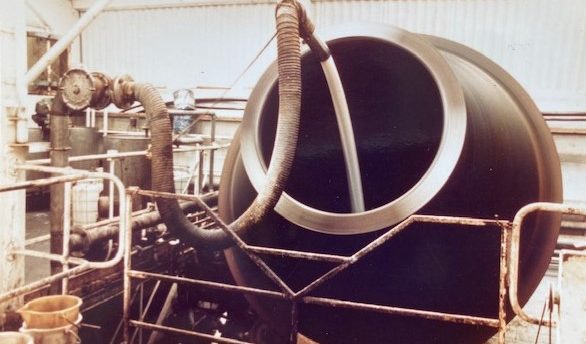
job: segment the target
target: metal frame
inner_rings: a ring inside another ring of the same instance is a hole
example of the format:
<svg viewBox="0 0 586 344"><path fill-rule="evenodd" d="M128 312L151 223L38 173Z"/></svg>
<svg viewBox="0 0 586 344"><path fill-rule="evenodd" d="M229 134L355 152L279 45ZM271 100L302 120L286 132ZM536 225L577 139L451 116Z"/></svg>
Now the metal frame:
<svg viewBox="0 0 586 344"><path fill-rule="evenodd" d="M522 224L526 216L535 211L543 211L569 214L586 215L586 210L555 203L533 203L525 206L519 210L512 221L444 216L412 215L383 234L350 256L335 255L280 249L249 245L236 235L199 196L150 191L131 188L124 190L124 185L116 176L106 173L25 164L16 166L17 170L52 173L58 176L0 187L0 192L4 192L65 183L65 203L71 202L71 182L86 179L106 179L114 184L120 195L120 215L119 247L116 254L112 259L102 262L91 262L84 259L69 257L69 237L68 233L70 214L66 209L64 216L64 245L62 255L53 254L16 247L10 251L9 259L19 255L43 258L62 263L64 268L62 272L34 282L0 295L0 303L61 280L63 284L63 293L67 292L67 279L93 268L110 268L124 260L123 293L123 307L124 339L126 343L132 343L128 328L145 329L189 335L222 343L246 343L235 339L213 337L208 334L165 326L146 323L143 318L139 320L130 319L131 279L166 281L231 292L254 295L290 301L292 317L290 343L296 343L298 333L298 307L300 303L370 311L384 314L410 316L449 322L493 327L498 329L498 343L505 343L507 286L509 299L515 314L526 322L548 326L556 326L553 321L540 319L525 313L519 303L517 294L518 278L519 250ZM355 302L330 298L307 296L311 291L355 263L414 223L434 223L460 225L477 229L497 228L501 231L498 318L490 318ZM137 195L194 201L209 217L215 224L227 233L238 247L280 288L281 292L134 270L131 267L132 232L130 227L132 216L132 195ZM317 261L336 263L335 267L295 293L257 254L263 254Z"/></svg>
<svg viewBox="0 0 586 344"><path fill-rule="evenodd" d="M64 200L65 208L63 219L63 251L61 255L37 251L24 248L13 248L9 253L8 259L14 259L17 255L41 258L59 262L63 265L63 271L58 273L7 292L0 295L0 303L33 291L61 280L64 294L68 293L68 279L90 269L101 269L110 268L118 264L124 257L124 251L127 246L126 239L126 233L130 230L129 226L131 222L132 199L126 195L123 183L116 176L101 172L90 172L68 168L61 168L30 165L16 165L16 170L41 172L59 174L59 176L36 180L23 182L7 186L0 186L0 192L4 192L37 187L41 187L64 183L65 187ZM79 181L86 179L102 179L109 180L118 190L120 199L119 206L120 214L126 214L119 217L119 247L116 254L112 259L101 262L90 261L69 256L70 223L71 219L70 215L71 191L72 182ZM70 265L77 265L71 269Z"/></svg>
<svg viewBox="0 0 586 344"><path fill-rule="evenodd" d="M298 307L300 303L363 310L392 315L410 316L449 322L493 327L498 329L498 344L505 344L506 318L506 303L507 293L515 315L528 322L554 327L554 322L535 318L525 313L519 303L517 295L519 252L521 225L528 214L535 211L544 211L561 213L586 215L586 209L579 209L556 203L534 203L521 208L517 213L513 221L444 216L412 215L389 230L352 255L344 256L262 247L247 244L239 237L197 196L184 195L135 189L128 193L163 198L170 198L193 201L201 207L216 224L231 237L234 242L281 290L280 292L189 278L132 270L130 256L131 238L127 237L124 270L124 293L123 314L125 343L129 344L129 327L180 334L209 339L219 343L245 343L234 339L212 337L208 334L148 323L141 320L130 319L131 279L166 281L213 289L291 301L292 320L289 343L296 343L298 334ZM414 223L433 223L458 225L477 229L498 228L501 233L498 314L498 318L490 318L473 316L355 302L329 298L307 296L311 291L350 266L407 228ZM295 293L257 254L264 254L335 263L338 265Z"/></svg>

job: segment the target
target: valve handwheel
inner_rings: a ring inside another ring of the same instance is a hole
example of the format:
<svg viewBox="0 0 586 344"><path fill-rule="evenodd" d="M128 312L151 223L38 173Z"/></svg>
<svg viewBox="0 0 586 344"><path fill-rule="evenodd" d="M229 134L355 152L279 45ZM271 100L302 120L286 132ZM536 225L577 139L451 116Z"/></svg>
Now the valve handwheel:
<svg viewBox="0 0 586 344"><path fill-rule="evenodd" d="M92 98L92 95L95 89L93 80L89 73L83 69L79 68L74 68L66 72L61 79L59 87L63 101L65 102L67 106L73 110L83 110L89 106Z"/></svg>

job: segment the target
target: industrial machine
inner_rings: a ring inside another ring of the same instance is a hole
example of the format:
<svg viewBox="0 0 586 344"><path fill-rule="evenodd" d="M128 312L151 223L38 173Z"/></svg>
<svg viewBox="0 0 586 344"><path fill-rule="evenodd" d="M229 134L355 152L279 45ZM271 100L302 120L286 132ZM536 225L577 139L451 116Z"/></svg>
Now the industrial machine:
<svg viewBox="0 0 586 344"><path fill-rule="evenodd" d="M149 180L127 181L138 186L122 190L120 180L111 176L110 190L118 186L119 223L80 229L67 234L63 262L52 256L57 265L78 264L74 272L61 272L59 278L71 278L101 264L70 260L68 249L86 252L85 260L95 258L95 243L118 237L117 252L106 268L121 267L122 290L122 328L110 334L113 339L131 343L139 330L151 331L149 341L178 342L194 336L203 342L330 343L484 343L498 332L498 343L505 343L505 324L516 315L527 321L547 325L553 324L524 313L522 309L547 270L560 228L560 213L586 214L583 210L563 206L560 166L554 143L538 109L520 85L500 67L472 49L438 37L420 35L382 24L350 24L321 39L315 35L313 24L298 1L284 0L276 6L278 57L258 81L248 101L242 123L227 153L218 194L188 195L175 188L173 172L173 146L176 142L167 106L156 89L125 74L116 78L75 68L64 75L50 112L50 136L55 149L51 168L21 167L25 170L64 174L65 182L102 177L104 173L67 172L68 119L86 108L103 109L111 103L124 110L139 102L150 125L150 147L141 136L138 150L146 149L151 163L128 169L150 169ZM225 322L239 317L244 329L234 332L237 338L198 331L194 320L188 329L170 325L170 300L177 295L197 307L207 309ZM137 195L154 200L158 210L133 213L132 202ZM132 301L138 287L154 281L146 308ZM150 307L166 310L163 317L146 316ZM52 198L64 197L63 186L53 185ZM104 145L117 149L117 137L110 137ZM63 199L57 200L52 211L63 212ZM166 299L156 294L165 282ZM212 166L208 188L214 189ZM114 250L112 241L101 249Z"/></svg>

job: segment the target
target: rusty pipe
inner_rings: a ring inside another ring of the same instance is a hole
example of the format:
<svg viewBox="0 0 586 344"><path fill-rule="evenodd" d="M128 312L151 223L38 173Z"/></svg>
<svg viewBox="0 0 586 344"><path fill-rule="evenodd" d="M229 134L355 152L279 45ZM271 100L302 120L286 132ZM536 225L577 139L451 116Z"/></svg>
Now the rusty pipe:
<svg viewBox="0 0 586 344"><path fill-rule="evenodd" d="M530 214L537 211L543 211L586 216L586 209L582 208L571 207L563 204L544 202L537 202L522 207L515 215L512 225L512 230L510 254L509 269L509 299L514 313L526 322L539 325L552 326L555 324L550 320L541 320L526 313L523 309L520 303L518 294L519 278L519 268L521 239L522 225L526 217Z"/></svg>
<svg viewBox="0 0 586 344"><path fill-rule="evenodd" d="M116 237L119 233L119 225L116 223L109 223L99 227L84 230L83 228L77 228L75 232L71 235L69 246L71 251L86 251L97 242ZM159 212L155 210L132 217L130 225L132 232L138 231L138 230L155 226L163 222ZM194 202L181 202L180 206L182 213L186 214L197 210L198 208ZM202 200L209 204L217 202L217 192L203 196ZM118 217L111 219L118 221Z"/></svg>
<svg viewBox="0 0 586 344"><path fill-rule="evenodd" d="M70 147L68 127L69 119L69 110L64 101L59 90L53 100L50 115L50 154L51 166L56 167L67 167L68 163ZM50 186L50 189L50 252L58 255L62 252L63 244L63 238L64 190L64 186L60 184ZM51 262L51 274L55 274L62 271L62 266L55 262ZM59 286L53 285L51 288L53 294L59 292Z"/></svg>

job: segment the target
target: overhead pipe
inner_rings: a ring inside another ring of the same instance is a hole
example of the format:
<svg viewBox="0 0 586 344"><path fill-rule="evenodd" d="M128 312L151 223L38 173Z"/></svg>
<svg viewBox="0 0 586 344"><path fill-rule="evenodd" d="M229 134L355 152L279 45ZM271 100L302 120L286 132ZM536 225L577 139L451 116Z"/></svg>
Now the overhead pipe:
<svg viewBox="0 0 586 344"><path fill-rule="evenodd" d="M77 36L106 8L112 0L97 0L79 19L70 29L67 33L60 38L27 72L25 75L24 80L25 85L32 83L44 70L60 56L62 52L66 50Z"/></svg>

